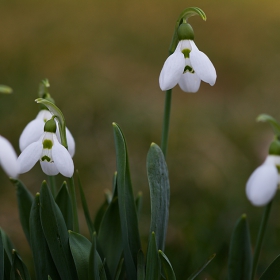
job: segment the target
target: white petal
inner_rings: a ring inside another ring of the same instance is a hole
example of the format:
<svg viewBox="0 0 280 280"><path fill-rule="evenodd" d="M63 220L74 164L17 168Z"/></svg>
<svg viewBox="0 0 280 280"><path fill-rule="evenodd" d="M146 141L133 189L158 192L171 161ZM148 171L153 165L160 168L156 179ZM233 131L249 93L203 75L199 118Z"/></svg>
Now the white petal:
<svg viewBox="0 0 280 280"><path fill-rule="evenodd" d="M23 151L26 147L32 143L37 141L44 132L44 121L41 119L35 119L27 124L27 125L24 129L20 137L19 142L20 150Z"/></svg>
<svg viewBox="0 0 280 280"><path fill-rule="evenodd" d="M2 167L8 176L15 178L16 178L19 172L18 164L17 161L17 157L16 153L14 149L10 143L7 139L1 136L0 137L0 162L2 166Z"/></svg>
<svg viewBox="0 0 280 280"><path fill-rule="evenodd" d="M73 161L70 154L66 148L58 142L54 134L54 144L52 148L52 154L53 160L59 172L60 173L66 177L72 177L74 172L74 166Z"/></svg>
<svg viewBox="0 0 280 280"><path fill-rule="evenodd" d="M179 42L177 47L174 53L167 58L164 64L159 77L159 84L162 91L168 90L171 89L176 86L184 70L185 62L184 56L180 49L181 42Z"/></svg>
<svg viewBox="0 0 280 280"><path fill-rule="evenodd" d="M198 49L193 41L190 41L191 46L192 48L190 54L190 60L194 70L197 74L199 78L205 82L209 83L212 87L215 83L217 77L215 68L210 60L207 55L200 51Z"/></svg>
<svg viewBox="0 0 280 280"><path fill-rule="evenodd" d="M19 165L19 173L21 174L29 171L36 163L40 158L41 156L43 147L42 142L42 137L39 137L41 138L37 141L32 143L26 148L24 150L20 155L17 160L17 161Z"/></svg>
<svg viewBox="0 0 280 280"><path fill-rule="evenodd" d="M71 133L67 127L66 128L66 136L68 148L69 154L70 152L71 157L73 157L75 153L75 141ZM60 133L58 124L57 123L57 128L56 135L59 142L61 143Z"/></svg>
<svg viewBox="0 0 280 280"><path fill-rule="evenodd" d="M275 194L277 190L278 180L278 172L276 167L272 164L263 164L255 170L249 179L246 185L246 194L251 203L256 206L261 206L265 205L271 201Z"/></svg>
<svg viewBox="0 0 280 280"><path fill-rule="evenodd" d="M46 161L40 161L40 164L43 171L46 175L53 176L58 174L59 172L54 162L49 162L45 160Z"/></svg>
<svg viewBox="0 0 280 280"><path fill-rule="evenodd" d="M42 111L41 109L36 117L36 119L44 120L43 121L44 123L52 118L52 115L49 110L43 109Z"/></svg>
<svg viewBox="0 0 280 280"><path fill-rule="evenodd" d="M201 80L195 73L185 72L181 77L179 81L179 85L180 87L183 91L193 93L197 92L200 86Z"/></svg>

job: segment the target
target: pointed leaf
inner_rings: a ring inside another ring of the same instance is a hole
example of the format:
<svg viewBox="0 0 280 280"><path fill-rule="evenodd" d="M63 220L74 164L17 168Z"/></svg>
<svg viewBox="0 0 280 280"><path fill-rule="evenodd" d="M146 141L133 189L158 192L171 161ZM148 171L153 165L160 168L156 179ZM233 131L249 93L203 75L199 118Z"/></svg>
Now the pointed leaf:
<svg viewBox="0 0 280 280"><path fill-rule="evenodd" d="M64 182L61 187L55 199L55 201L60 209L63 216L68 230L73 230L73 218L72 205L66 182Z"/></svg>
<svg viewBox="0 0 280 280"><path fill-rule="evenodd" d="M119 126L115 123L113 123L114 136L115 142L116 153L117 167L117 183L120 215L122 231L122 235L124 254L124 258L126 270L127 275L128 279L136 279L137 275L136 273L137 257L138 252L141 248L139 232L138 227L138 221L136 209L131 181L130 176L128 158L126 144L123 134Z"/></svg>
<svg viewBox="0 0 280 280"><path fill-rule="evenodd" d="M76 267L78 275L78 279L80 280L84 280L88 279L89 260L91 245L92 245L90 241L86 238L80 234L76 233L72 231L69 231L69 239L70 247L72 254Z"/></svg>
<svg viewBox="0 0 280 280"><path fill-rule="evenodd" d="M29 219L31 207L34 199L34 197L33 196L20 180L12 179L12 181L15 186L17 190L17 198L19 213L21 224L26 237L30 245L30 234Z"/></svg>
<svg viewBox="0 0 280 280"><path fill-rule="evenodd" d="M95 230L93 223L90 216L86 199L81 182L80 177L78 172L77 171L78 181L78 186L80 194L82 205L84 213L84 214L88 228L90 236L92 236L92 235Z"/></svg>
<svg viewBox="0 0 280 280"><path fill-rule="evenodd" d="M163 251L164 250L166 233L168 224L169 211L170 191L167 166L165 160L164 156L159 146L153 143L152 143L148 153L147 160L147 169L151 201L151 219L150 232L154 231L156 234L156 241L159 249Z"/></svg>
<svg viewBox="0 0 280 280"><path fill-rule="evenodd" d="M13 258L12 265L11 269L10 280L31 280L29 273L26 266L23 262L22 260L15 250L13 250Z"/></svg>
<svg viewBox="0 0 280 280"><path fill-rule="evenodd" d="M260 278L260 280L280 280L280 256L279 254L276 258L269 266L264 272Z"/></svg>
<svg viewBox="0 0 280 280"><path fill-rule="evenodd" d="M40 195L41 194L37 193L34 200L31 208L30 217L30 242L32 250L34 263L35 267L36 279L46 279L46 276L49 275L55 280L59 280L60 278L53 260L46 240L44 234L41 223L40 212Z"/></svg>
<svg viewBox="0 0 280 280"><path fill-rule="evenodd" d="M160 250L159 251L159 256L160 258L163 271L166 278L166 280L176 280L176 277L171 264L169 260L165 254Z"/></svg>
<svg viewBox="0 0 280 280"><path fill-rule="evenodd" d="M228 272L229 270L228 279L231 280L242 279L247 280L251 279L252 261L252 256L250 240L250 236L249 229L246 216L244 213L237 222L232 236L230 246L229 257Z"/></svg>
<svg viewBox="0 0 280 280"><path fill-rule="evenodd" d="M100 279L99 272L99 267L101 260L99 262L98 255L96 244L96 232L94 232L92 236L92 242L90 254L89 261L88 279L91 280L98 280Z"/></svg>
<svg viewBox="0 0 280 280"><path fill-rule="evenodd" d="M114 280L121 280L123 278L122 275L124 271L124 265L123 267L124 261L124 260L122 257L118 265L116 273Z"/></svg>
<svg viewBox="0 0 280 280"><path fill-rule="evenodd" d="M145 262L144 255L142 250L139 250L138 254L137 255L137 280L145 280Z"/></svg>
<svg viewBox="0 0 280 280"><path fill-rule="evenodd" d="M71 252L69 246L69 238L67 228L62 214L59 208L55 202L51 193L47 185L44 181L41 188L40 203L40 214L42 226L46 240L55 264L61 278L64 279L77 279L77 274Z"/></svg>
<svg viewBox="0 0 280 280"><path fill-rule="evenodd" d="M13 249L12 248L14 247L12 243L4 231L0 227L0 229L2 244L4 250L3 254L4 258L4 279L8 279L10 278L10 274L12 262L13 257L12 253Z"/></svg>
<svg viewBox="0 0 280 280"><path fill-rule="evenodd" d="M102 256L106 256L106 262L112 279L115 274L123 251L122 244L122 236L120 220L119 211L118 199L116 196L110 204L105 213L101 222L98 234L98 244L102 253Z"/></svg>
<svg viewBox="0 0 280 280"><path fill-rule="evenodd" d="M146 270L146 280L155 280L160 279L160 266L158 252L156 241L156 236L154 232L152 232L150 236L149 241L147 253Z"/></svg>

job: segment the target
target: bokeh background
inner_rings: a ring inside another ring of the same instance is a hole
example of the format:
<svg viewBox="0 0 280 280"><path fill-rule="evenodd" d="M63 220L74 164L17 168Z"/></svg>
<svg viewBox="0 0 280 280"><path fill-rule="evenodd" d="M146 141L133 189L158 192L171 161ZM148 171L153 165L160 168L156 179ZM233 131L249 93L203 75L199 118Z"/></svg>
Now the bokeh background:
<svg viewBox="0 0 280 280"><path fill-rule="evenodd" d="M104 191L111 188L112 177L116 168L112 126L112 122L117 122L124 132L128 145L132 180L135 192L142 191L144 199L140 227L144 250L146 245L150 219L149 194L146 173L146 157L151 141L160 144L161 129L165 94L158 87L158 76L166 57L176 19L183 9L190 6L197 6L203 9L208 17L206 23L196 16L189 20L195 31L195 41L199 49L209 56L216 68L218 79L214 87L202 83L199 93L193 94L184 93L176 86L173 94L170 135L167 162L169 169L171 190L170 218L165 251L172 263L178 279L185 279L213 253L218 255L197 279L226 279L227 259L230 237L236 221L243 212L247 214L251 232L251 239L254 246L263 209L254 207L246 199L244 190L247 179L255 168L263 162L273 135L269 125L255 122L259 113L267 113L279 120L280 58L280 4L278 0L256 1L191 0L187 1L144 0L140 1L18 1L0 1L0 83L11 86L14 91L13 95L0 95L0 120L1 134L10 140L19 155L18 139L25 125L37 115L38 107L34 101L37 97L39 81L47 77L51 85L50 92L65 116L67 125L76 139L75 167L79 170L93 217L104 198ZM32 271L32 256L19 222L15 189L1 170L0 225L8 234L24 260ZM260 261L258 275L280 252L279 194L275 199ZM38 164L31 171L19 177L33 194L39 191L41 182L46 178ZM80 203L82 233L87 234Z"/></svg>

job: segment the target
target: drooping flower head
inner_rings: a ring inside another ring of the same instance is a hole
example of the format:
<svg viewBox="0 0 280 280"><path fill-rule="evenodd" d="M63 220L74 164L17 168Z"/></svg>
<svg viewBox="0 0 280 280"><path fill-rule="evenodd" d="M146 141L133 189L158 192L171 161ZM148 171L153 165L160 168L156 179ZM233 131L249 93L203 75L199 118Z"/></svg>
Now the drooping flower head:
<svg viewBox="0 0 280 280"><path fill-rule="evenodd" d="M18 159L19 169L20 167L19 173L23 173L28 172L39 160L42 169L44 173L51 176L56 175L60 173L66 177L72 177L74 172L74 166L72 158L69 152L58 140L56 134L56 124L53 118L45 123L44 129L44 133L40 136L39 140L36 141L27 146L20 155Z"/></svg>
<svg viewBox="0 0 280 280"><path fill-rule="evenodd" d="M9 141L5 138L1 136L0 137L0 164L4 170L7 175L14 178L18 177L19 169L17 161L17 156L15 151L13 147Z"/></svg>
<svg viewBox="0 0 280 280"><path fill-rule="evenodd" d="M194 42L194 33L191 25L183 21L179 25L174 37L177 39L177 46L175 50L166 60L159 76L159 83L161 90L165 91L173 88L178 84L183 91L188 92L197 92L200 86L201 80L213 86L215 83L217 77L215 68L209 58L203 52L199 51Z"/></svg>

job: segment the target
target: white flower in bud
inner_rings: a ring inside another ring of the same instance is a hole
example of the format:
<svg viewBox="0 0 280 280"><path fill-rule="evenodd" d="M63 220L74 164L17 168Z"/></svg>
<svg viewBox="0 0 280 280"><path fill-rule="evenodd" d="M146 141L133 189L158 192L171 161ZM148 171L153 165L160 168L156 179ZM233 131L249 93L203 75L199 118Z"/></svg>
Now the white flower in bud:
<svg viewBox="0 0 280 280"><path fill-rule="evenodd" d="M18 159L19 169L20 167L19 174L27 172L40 160L41 167L44 173L51 176L56 175L60 173L66 177L72 177L74 172L74 166L72 158L68 150L64 146L60 144L55 133L48 132L44 132L42 136L37 141L32 143L26 147L20 155Z"/></svg>
<svg viewBox="0 0 280 280"><path fill-rule="evenodd" d="M0 164L8 176L15 178L18 176L19 170L17 160L17 156L15 151L10 142L5 138L1 136L0 137Z"/></svg>
<svg viewBox="0 0 280 280"><path fill-rule="evenodd" d="M38 114L36 118L27 124L27 125L24 129L20 137L19 142L20 150L22 151L28 146L32 143L37 141L42 135L44 132L44 128L45 122L51 119L52 115L48 110L44 109L38 113ZM74 156L75 152L75 142L73 137L68 128L66 126L66 136L68 147L69 152L72 157ZM60 143L61 141L60 139L59 128L57 124L57 130L56 134L59 141Z"/></svg>
<svg viewBox="0 0 280 280"><path fill-rule="evenodd" d="M263 206L267 204L272 200L276 193L278 188L279 180L278 170L276 166L280 166L280 156L270 155L266 158L265 162L254 171L247 182L246 187L246 193L247 197L252 204L256 206Z"/></svg>
<svg viewBox="0 0 280 280"><path fill-rule="evenodd" d="M160 74L159 81L160 86L161 90L165 91L173 88L178 84L183 91L188 92L197 92L200 86L201 80L208 83L212 86L215 84L217 75L214 67L207 55L202 52L198 50L193 40L181 40L178 44L174 53L169 56L165 62Z"/></svg>

